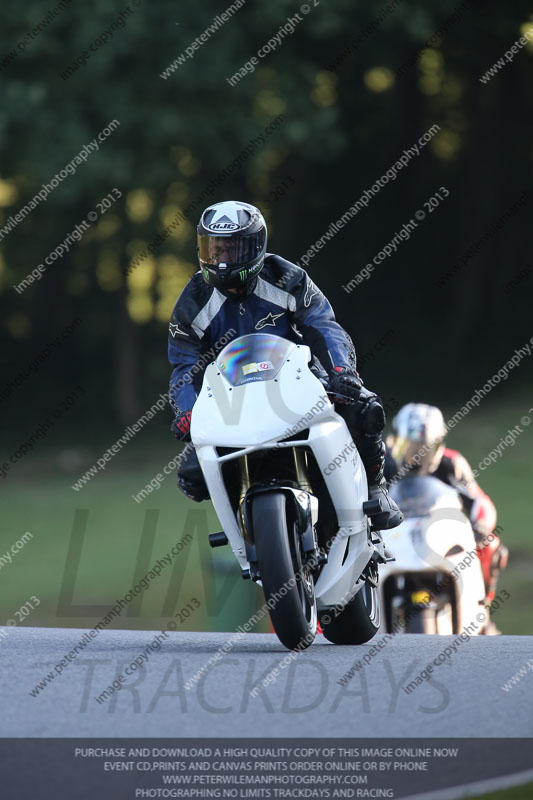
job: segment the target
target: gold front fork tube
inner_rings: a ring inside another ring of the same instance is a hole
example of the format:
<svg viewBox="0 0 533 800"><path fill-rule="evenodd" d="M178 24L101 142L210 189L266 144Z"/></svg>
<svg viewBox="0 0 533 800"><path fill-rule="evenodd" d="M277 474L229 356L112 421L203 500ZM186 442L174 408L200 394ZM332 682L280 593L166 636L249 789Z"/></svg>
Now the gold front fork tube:
<svg viewBox="0 0 533 800"><path fill-rule="evenodd" d="M247 453L245 454L239 459L241 478L240 496L239 505L239 512L240 524L243 538L247 539L246 527L243 513L242 512L242 506L246 493L250 486L250 481L248 459Z"/></svg>
<svg viewBox="0 0 533 800"><path fill-rule="evenodd" d="M240 502L241 504L243 500L250 485L249 468L248 461L248 457L246 453L238 460L240 461L241 479Z"/></svg>

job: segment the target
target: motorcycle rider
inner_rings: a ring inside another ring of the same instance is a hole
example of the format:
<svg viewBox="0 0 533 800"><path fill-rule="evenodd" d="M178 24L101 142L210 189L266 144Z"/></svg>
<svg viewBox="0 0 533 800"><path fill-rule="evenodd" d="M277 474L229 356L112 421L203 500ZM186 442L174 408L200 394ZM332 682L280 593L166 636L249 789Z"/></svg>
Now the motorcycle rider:
<svg viewBox="0 0 533 800"><path fill-rule="evenodd" d="M457 489L463 504L463 509L471 521L476 541L485 583L486 601L489 605L495 597L497 580L502 569L506 566L508 551L494 531L496 527L497 513L493 502L478 484L467 460L458 451L445 447L444 440L447 430L442 413L439 408L427 404L409 403L399 410L392 422L393 434L387 441L390 448L390 453L396 464L396 473L389 471L387 477L393 482L407 474L430 475Z"/></svg>
<svg viewBox="0 0 533 800"><path fill-rule="evenodd" d="M382 529L395 527L404 519L395 502L389 497L383 472L385 448L382 438L385 421L383 406L379 397L364 387L356 368L356 355L351 338L336 321L330 303L304 270L277 255L267 253L267 226L259 209L244 202L226 201L209 206L203 213L197 228L198 251L200 270L194 274L179 296L173 311L169 328L168 356L172 368L169 396L175 416L171 429L179 439L189 439L191 412L202 384L203 369L198 369L198 360L233 328L236 337L258 331L264 331L309 346L313 355L312 369L335 398L335 409L345 419L363 462L368 480L370 499L380 498L382 512L373 518L374 526ZM178 467L178 486L191 499L199 502L209 497L195 450L191 446Z"/></svg>

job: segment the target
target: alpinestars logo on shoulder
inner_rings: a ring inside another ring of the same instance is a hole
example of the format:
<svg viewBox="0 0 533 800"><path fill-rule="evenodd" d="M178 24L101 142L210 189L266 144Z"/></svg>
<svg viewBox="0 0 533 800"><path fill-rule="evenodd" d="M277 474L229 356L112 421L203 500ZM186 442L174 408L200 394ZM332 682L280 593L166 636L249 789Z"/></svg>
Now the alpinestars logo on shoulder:
<svg viewBox="0 0 533 800"><path fill-rule="evenodd" d="M188 336L188 335L185 331L180 328L178 324L169 323L169 331L173 338L174 338L179 334L186 336Z"/></svg>
<svg viewBox="0 0 533 800"><path fill-rule="evenodd" d="M317 294L318 290L314 283L308 278L304 300L304 307L309 307L311 303L312 297Z"/></svg>
<svg viewBox="0 0 533 800"><path fill-rule="evenodd" d="M267 316L258 321L255 326L255 330L259 330L267 326L276 326L276 320L283 315L284 311L278 314L273 314L271 311Z"/></svg>

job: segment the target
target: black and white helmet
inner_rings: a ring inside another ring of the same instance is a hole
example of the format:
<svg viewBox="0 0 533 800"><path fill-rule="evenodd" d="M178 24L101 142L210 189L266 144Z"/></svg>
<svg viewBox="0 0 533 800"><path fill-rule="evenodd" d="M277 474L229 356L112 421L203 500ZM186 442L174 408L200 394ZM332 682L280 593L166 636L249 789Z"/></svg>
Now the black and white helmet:
<svg viewBox="0 0 533 800"><path fill-rule="evenodd" d="M267 228L262 213L254 206L240 201L225 201L208 207L203 213L197 228L198 252L201 271L206 283L224 292L229 289L242 289L241 294L247 294L254 289L255 279L263 267L267 240Z"/></svg>

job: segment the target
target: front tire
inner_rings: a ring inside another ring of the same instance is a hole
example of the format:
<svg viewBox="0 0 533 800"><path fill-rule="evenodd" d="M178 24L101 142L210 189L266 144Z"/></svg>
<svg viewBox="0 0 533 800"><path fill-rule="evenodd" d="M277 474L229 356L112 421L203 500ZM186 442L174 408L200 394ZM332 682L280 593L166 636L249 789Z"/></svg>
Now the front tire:
<svg viewBox="0 0 533 800"><path fill-rule="evenodd" d="M405 633L410 634L438 634L437 628L436 613L435 608L429 607L418 607L415 614L410 614L405 626Z"/></svg>
<svg viewBox="0 0 533 800"><path fill-rule="evenodd" d="M285 493L273 491L259 494L253 497L251 515L259 572L266 602L271 601L272 605L269 609L270 620L281 643L290 650L302 650L312 644L316 634L317 616L313 577L302 561L301 543L296 524L288 519Z"/></svg>
<svg viewBox="0 0 533 800"><path fill-rule="evenodd" d="M426 607L422 606L416 607L416 613L410 614L405 626L405 633L418 634L445 635L452 635L459 632L454 630L453 619L453 611L451 603L446 603L439 609L432 605Z"/></svg>
<svg viewBox="0 0 533 800"><path fill-rule="evenodd" d="M351 601L338 613L334 609L319 612L319 620L325 638L332 643L342 645L358 645L366 643L373 638L379 629L381 618L379 589L365 582L363 586Z"/></svg>

